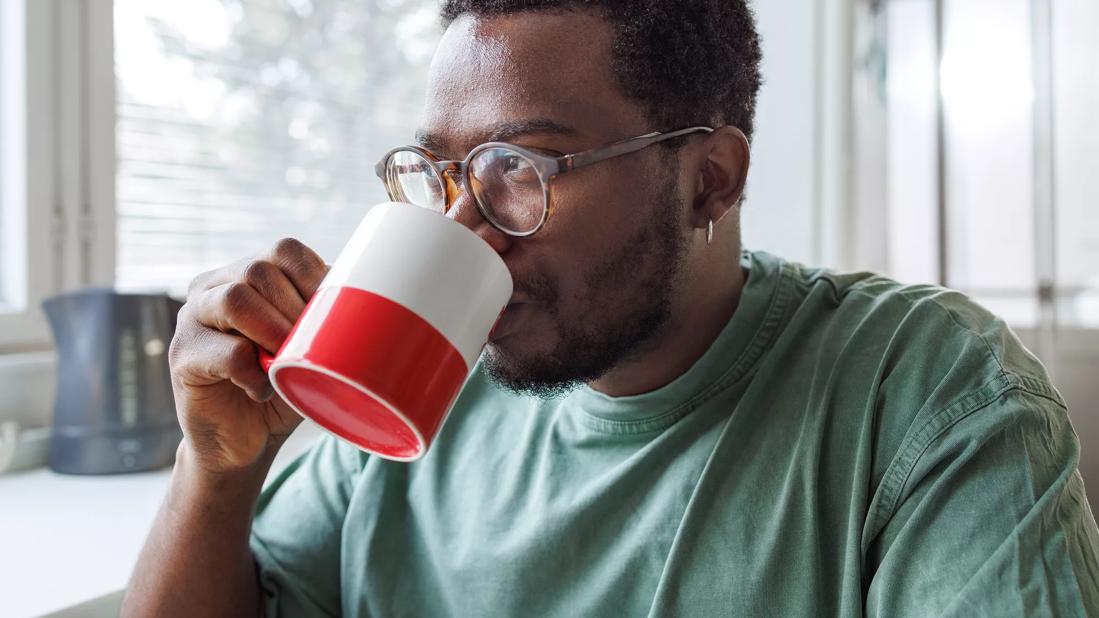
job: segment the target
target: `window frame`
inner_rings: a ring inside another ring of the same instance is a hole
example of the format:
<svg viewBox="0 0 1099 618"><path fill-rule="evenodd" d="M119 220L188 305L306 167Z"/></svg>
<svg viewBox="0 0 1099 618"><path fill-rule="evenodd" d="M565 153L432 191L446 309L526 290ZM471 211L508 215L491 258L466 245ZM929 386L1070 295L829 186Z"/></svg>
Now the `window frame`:
<svg viewBox="0 0 1099 618"><path fill-rule="evenodd" d="M0 120L3 124L3 200L5 262L20 264L9 288L22 311L0 313L0 353L47 350L53 347L41 301L57 292L87 286L112 286L114 278L115 173L113 47L112 0L84 0L76 3L59 0L0 0L5 89L11 84L22 84L21 92L0 99Z"/></svg>

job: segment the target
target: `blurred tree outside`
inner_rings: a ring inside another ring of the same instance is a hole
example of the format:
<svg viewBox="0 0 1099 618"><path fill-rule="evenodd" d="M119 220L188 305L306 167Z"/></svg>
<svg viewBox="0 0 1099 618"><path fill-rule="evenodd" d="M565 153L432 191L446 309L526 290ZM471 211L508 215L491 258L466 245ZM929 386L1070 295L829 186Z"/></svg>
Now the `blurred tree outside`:
<svg viewBox="0 0 1099 618"><path fill-rule="evenodd" d="M180 293L195 274L258 252L282 236L295 236L332 261L370 205L387 199L372 166L390 147L410 142L422 108L428 65L441 33L436 3L428 0L188 0L117 0L115 5L116 71L118 82L118 225L117 286L122 289L166 289Z"/></svg>

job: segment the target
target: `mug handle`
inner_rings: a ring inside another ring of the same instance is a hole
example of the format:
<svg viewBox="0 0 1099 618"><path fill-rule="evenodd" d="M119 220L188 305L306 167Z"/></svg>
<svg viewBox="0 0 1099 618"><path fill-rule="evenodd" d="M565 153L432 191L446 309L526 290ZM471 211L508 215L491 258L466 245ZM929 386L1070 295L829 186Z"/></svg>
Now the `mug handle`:
<svg viewBox="0 0 1099 618"><path fill-rule="evenodd" d="M264 373L270 373L271 366L275 360L275 356L264 349L264 348L258 346L258 357L259 363Z"/></svg>

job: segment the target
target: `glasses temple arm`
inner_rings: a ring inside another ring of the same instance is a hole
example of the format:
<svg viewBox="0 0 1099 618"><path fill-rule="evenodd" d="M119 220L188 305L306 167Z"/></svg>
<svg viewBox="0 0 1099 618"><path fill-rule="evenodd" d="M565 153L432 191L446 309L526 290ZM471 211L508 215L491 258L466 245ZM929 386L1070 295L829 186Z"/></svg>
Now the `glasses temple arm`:
<svg viewBox="0 0 1099 618"><path fill-rule="evenodd" d="M587 166L608 159L638 151L656 143L696 132L713 132L712 127L696 126L666 133L654 132L619 142L603 147L559 158L559 173Z"/></svg>

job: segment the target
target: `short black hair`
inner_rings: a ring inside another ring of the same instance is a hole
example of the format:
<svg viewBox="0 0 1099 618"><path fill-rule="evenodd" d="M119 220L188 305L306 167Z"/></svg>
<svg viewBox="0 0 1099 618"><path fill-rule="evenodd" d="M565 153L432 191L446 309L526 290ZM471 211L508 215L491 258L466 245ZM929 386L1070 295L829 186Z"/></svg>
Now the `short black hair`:
<svg viewBox="0 0 1099 618"><path fill-rule="evenodd" d="M608 19L616 29L613 51L613 69L625 93L643 104L658 130L667 131L701 124L711 126L732 125L741 129L750 139L754 128L754 111L761 82L760 67L762 53L754 15L746 0L442 0L441 15L445 27L463 14L485 17L527 12L593 11Z"/></svg>

